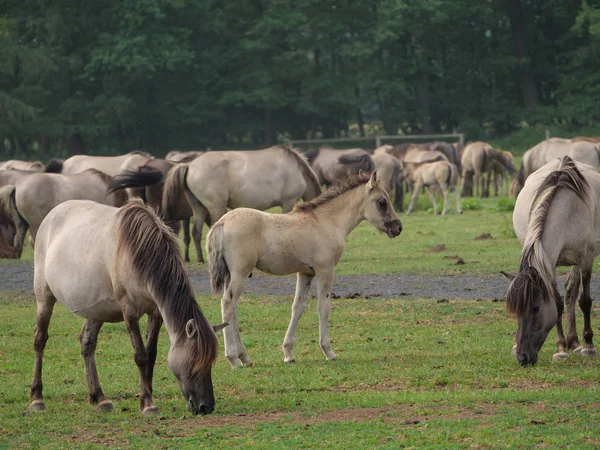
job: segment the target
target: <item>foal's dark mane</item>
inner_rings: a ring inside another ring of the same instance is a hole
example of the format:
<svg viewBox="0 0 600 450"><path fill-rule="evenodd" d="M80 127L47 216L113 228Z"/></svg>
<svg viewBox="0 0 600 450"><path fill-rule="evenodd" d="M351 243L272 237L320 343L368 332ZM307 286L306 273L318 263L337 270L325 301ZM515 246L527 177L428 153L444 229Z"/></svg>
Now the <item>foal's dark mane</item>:
<svg viewBox="0 0 600 450"><path fill-rule="evenodd" d="M191 318L195 321L198 331L197 339L198 343L193 360L197 371L203 372L209 369L217 356L217 338L195 299L193 290L183 264L176 236L162 221L151 208L147 206L139 199L132 199L119 211L120 223L118 233L117 254L120 259L127 255L142 283L150 286L151 294L175 328L181 331L176 345L181 344L186 337L185 329L187 323Z"/></svg>
<svg viewBox="0 0 600 450"><path fill-rule="evenodd" d="M562 188L567 189L575 193L585 204L589 203L588 189L589 185L573 161L569 156L564 156L556 170L548 175L535 193L529 220L529 226L522 253L519 273L512 282L507 293L506 306L508 311L513 314L517 314L528 311L531 307L534 299L538 296L547 300L556 299L558 295L556 284L553 274L554 267L550 267L548 259L541 245L541 241L549 211L556 193Z"/></svg>
<svg viewBox="0 0 600 450"><path fill-rule="evenodd" d="M339 197L345 193L360 186L366 184L372 175L368 173L361 173L350 177L346 181L340 182L336 182L332 187L313 200L306 202L296 204L293 211L304 212L308 212L313 211L319 207L330 202L334 199Z"/></svg>

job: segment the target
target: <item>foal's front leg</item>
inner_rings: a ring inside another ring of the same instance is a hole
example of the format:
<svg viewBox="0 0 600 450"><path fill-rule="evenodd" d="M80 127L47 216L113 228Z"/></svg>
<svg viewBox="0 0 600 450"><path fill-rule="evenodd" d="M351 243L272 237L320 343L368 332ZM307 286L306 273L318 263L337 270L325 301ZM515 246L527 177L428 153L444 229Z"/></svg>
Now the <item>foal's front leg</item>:
<svg viewBox="0 0 600 450"><path fill-rule="evenodd" d="M333 276L333 270L329 271L317 273L318 310L319 316L320 347L328 360L333 360L337 357L332 350L329 335L329 316L331 308L331 302L330 293Z"/></svg>
<svg viewBox="0 0 600 450"><path fill-rule="evenodd" d="M223 322L230 324L223 329L224 339L225 354L233 369L245 366L251 366L252 362L248 355L245 347L242 342L237 319L237 310L239 298L245 286L247 278L251 272L251 268L249 272L241 274L232 270L230 284L225 287L221 303L222 315Z"/></svg>
<svg viewBox="0 0 600 450"><path fill-rule="evenodd" d="M295 360L293 352L294 342L294 338L298 322L305 310L307 297L314 275L309 275L298 273L295 296L292 308L292 314L290 323L283 342L284 362L294 362Z"/></svg>

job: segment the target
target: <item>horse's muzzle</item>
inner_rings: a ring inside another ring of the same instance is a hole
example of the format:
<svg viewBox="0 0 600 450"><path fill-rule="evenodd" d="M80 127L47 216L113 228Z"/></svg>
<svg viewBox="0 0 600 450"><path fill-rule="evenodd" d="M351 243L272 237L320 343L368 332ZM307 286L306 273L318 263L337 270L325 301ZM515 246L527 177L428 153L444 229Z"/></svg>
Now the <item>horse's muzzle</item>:
<svg viewBox="0 0 600 450"><path fill-rule="evenodd" d="M403 228L401 223L400 220L395 220L385 224L386 228L386 234L391 238L397 237L401 232Z"/></svg>
<svg viewBox="0 0 600 450"><path fill-rule="evenodd" d="M198 406L196 403L192 398L191 395L187 403L188 409L195 415L199 414L204 415L212 413L214 410L214 406L210 406L203 403L200 403Z"/></svg>
<svg viewBox="0 0 600 450"><path fill-rule="evenodd" d="M517 354L517 360L520 366L524 367L528 365L532 365L536 364L537 360L537 355L530 356L524 353L521 353Z"/></svg>

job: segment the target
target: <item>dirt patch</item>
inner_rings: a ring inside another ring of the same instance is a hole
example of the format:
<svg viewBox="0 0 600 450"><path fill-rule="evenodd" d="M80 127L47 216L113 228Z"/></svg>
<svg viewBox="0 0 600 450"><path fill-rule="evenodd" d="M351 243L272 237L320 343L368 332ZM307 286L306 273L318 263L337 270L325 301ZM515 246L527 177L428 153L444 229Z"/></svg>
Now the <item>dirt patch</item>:
<svg viewBox="0 0 600 450"><path fill-rule="evenodd" d="M447 250L447 246L446 248L445 244L438 244L430 249L429 252L430 253L435 253L445 251Z"/></svg>
<svg viewBox="0 0 600 450"><path fill-rule="evenodd" d="M493 240L494 238L488 233L484 233L474 238L474 240L478 241L479 240Z"/></svg>

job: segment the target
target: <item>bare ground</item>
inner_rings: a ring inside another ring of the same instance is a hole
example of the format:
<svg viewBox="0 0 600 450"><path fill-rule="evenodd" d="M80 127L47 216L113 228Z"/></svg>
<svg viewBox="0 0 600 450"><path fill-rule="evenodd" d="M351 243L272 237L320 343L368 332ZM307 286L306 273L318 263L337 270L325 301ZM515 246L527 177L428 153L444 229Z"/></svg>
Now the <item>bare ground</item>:
<svg viewBox="0 0 600 450"><path fill-rule="evenodd" d="M334 297L350 298L361 297L404 298L410 299L421 298L448 299L504 299L509 282L500 274L414 275L398 274L388 275L369 275L335 276L332 291ZM33 263L29 261L0 261L0 291L33 291ZM286 295L293 296L295 288L295 276L275 277L256 271L248 281L244 293L258 295ZM197 295L205 295L210 293L210 283L206 268L190 267L188 272ZM595 276L592 280L592 294L600 290L600 280ZM316 295L316 283L312 284L311 295ZM559 287L564 284L565 276L560 276Z"/></svg>

